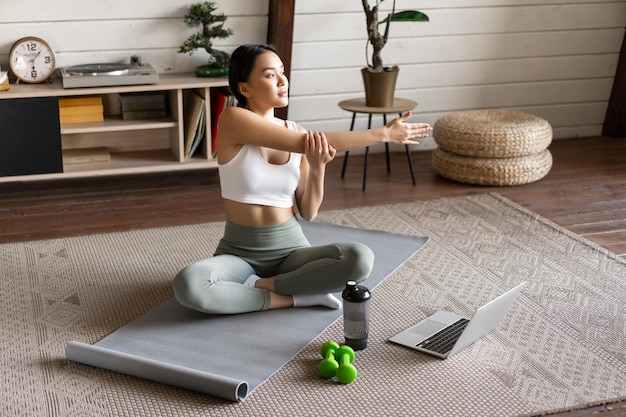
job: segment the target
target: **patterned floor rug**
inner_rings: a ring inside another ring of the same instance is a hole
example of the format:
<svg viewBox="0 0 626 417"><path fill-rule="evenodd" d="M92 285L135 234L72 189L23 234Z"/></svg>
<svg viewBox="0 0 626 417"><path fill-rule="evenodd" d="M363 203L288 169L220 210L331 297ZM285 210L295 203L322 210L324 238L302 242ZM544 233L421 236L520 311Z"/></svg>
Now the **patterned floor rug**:
<svg viewBox="0 0 626 417"><path fill-rule="evenodd" d="M342 340L342 320L337 320L291 361L259 387L245 402L236 403L122 374L66 361L63 354L67 340L97 341L171 297L170 280L179 268L211 252L220 237L221 225L188 226L0 245L1 299L2 311L0 350L1 363L0 414L10 416L321 416L330 415L497 416L542 415L626 398L626 264L622 259L495 194L480 195L324 212L318 217L319 222L426 237L431 241L373 290L370 345L358 353L354 364L360 372L355 383L344 385L317 377L320 344L329 339ZM439 308L470 315L476 308L523 280L529 283L497 330L448 360L439 360L388 342L388 338ZM272 355L270 346L258 356Z"/></svg>

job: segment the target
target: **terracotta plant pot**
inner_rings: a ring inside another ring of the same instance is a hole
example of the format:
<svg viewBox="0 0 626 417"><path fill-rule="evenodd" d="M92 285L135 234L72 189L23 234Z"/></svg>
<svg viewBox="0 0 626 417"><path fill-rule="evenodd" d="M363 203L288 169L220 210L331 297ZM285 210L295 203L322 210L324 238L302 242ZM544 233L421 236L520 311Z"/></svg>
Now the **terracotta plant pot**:
<svg viewBox="0 0 626 417"><path fill-rule="evenodd" d="M368 67L362 69L361 72L364 84L366 105L372 107L388 107L393 105L395 93L395 89L399 68L397 65L392 67L386 67L383 72L374 72Z"/></svg>

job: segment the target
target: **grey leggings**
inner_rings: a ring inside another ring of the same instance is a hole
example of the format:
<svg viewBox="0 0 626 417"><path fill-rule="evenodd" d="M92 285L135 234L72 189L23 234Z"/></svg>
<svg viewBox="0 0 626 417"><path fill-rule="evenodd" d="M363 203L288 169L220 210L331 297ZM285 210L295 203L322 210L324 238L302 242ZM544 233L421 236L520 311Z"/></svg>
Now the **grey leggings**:
<svg viewBox="0 0 626 417"><path fill-rule="evenodd" d="M253 273L261 277L275 277L275 290L277 294L296 295L323 294L341 291L349 280L360 282L368 277L373 267L374 255L370 248L358 242L344 242L312 247L303 233L297 218L293 218L282 224L258 227L246 227L227 222L224 235L219 244L213 257L189 265L174 278L173 287L176 298L182 305L199 311L216 314L231 314L265 310L269 308L270 296L267 290L248 287L241 284Z"/></svg>

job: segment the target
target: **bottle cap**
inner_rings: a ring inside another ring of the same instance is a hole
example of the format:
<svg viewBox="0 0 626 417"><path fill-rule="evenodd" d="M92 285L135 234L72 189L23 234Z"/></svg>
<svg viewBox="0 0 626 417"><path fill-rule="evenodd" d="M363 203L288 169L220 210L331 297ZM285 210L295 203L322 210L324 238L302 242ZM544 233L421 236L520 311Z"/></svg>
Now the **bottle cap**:
<svg viewBox="0 0 626 417"><path fill-rule="evenodd" d="M358 285L356 281L349 281L346 283L346 287L342 293L342 298L347 301L352 302L363 302L368 300L372 297L369 291L365 286Z"/></svg>

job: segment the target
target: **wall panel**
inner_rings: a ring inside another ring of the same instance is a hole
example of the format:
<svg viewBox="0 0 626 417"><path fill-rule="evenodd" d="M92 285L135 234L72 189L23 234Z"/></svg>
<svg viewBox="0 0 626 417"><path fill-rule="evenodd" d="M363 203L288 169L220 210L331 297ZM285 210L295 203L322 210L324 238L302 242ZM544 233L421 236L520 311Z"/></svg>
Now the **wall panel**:
<svg viewBox="0 0 626 417"><path fill-rule="evenodd" d="M425 11L431 18L430 23L393 23L390 40L383 52L384 63L401 65L397 95L420 102L411 120L433 123L440 117L451 112L466 109L498 107L526 111L546 118L552 125L557 138L600 135L626 24L626 2L593 0L556 1L544 0L477 0L470 2L459 0L418 1L398 0L398 8L411 8ZM299 0L296 4L296 20L293 51L290 116L312 130L342 129L349 125L350 115L337 107L337 101L363 95L359 70L365 63L365 21L360 1L337 2L330 0L307 1ZM415 148L432 148L434 144L431 138Z"/></svg>
<svg viewBox="0 0 626 417"><path fill-rule="evenodd" d="M398 7L423 10L431 16L431 23L393 25L391 39L383 54L386 63L400 65L402 69L398 80L398 94L420 102L413 119L433 122L444 114L467 108L503 107L524 110L546 117L552 123L557 138L600 134L626 24L626 0L449 0L397 0ZM192 56L177 53L178 46L195 30L183 26L182 17L191 3L174 0L169 2L110 0L87 2L83 0L33 1L15 2L0 15L0 66L6 69L9 49L14 41L25 35L41 36L53 43L60 66L99 62L126 62L131 55L138 55L162 72L190 71L204 61L203 51L198 51ZM351 116L337 107L338 100L363 95L359 70L365 63L365 25L360 0L297 0L292 55L290 117L311 129L345 129ZM217 40L216 45L230 52L241 43L265 41L267 32L269 0L217 0L219 10L229 17L227 25L235 30L235 35L227 40ZM424 141L423 147L433 147L432 141ZM391 2L387 1L382 9L389 9Z"/></svg>
<svg viewBox="0 0 626 417"><path fill-rule="evenodd" d="M527 82L536 81L551 81L596 78L611 78L615 74L617 58L617 54L558 56L543 59L537 58L465 61L437 63L422 63L402 65L397 84L397 89L422 88ZM298 89L291 96L330 94L334 94L338 91L336 85L341 85L344 92L360 93L363 89L359 68L347 67L345 68L313 69L295 71L290 82Z"/></svg>
<svg viewBox="0 0 626 417"><path fill-rule="evenodd" d="M191 3L177 0L167 2L110 0L99 2L88 2L80 0L65 0L50 2L43 0L32 0L28 2L16 2L0 15L0 66L8 67L8 54L12 44L21 37L30 35L42 37L51 43L56 52L59 67L98 62L128 62L130 55L140 55L144 62L150 63L160 72L187 72L204 62L207 54L199 49L191 56L177 52L179 46L191 34L197 32L201 28L187 28L182 18ZM262 42L266 39L268 18L268 0L249 2L242 0L231 1L217 0L218 11L227 15L226 27L234 29L234 35L227 39L215 39L215 46L229 52L242 43Z"/></svg>
<svg viewBox="0 0 626 417"><path fill-rule="evenodd" d="M626 2L604 3L601 8L596 4L555 4L528 6L490 7L473 7L444 9L421 9L430 16L430 23L392 23L389 35L394 38L421 36L441 36L477 34L495 34L595 29L602 28L622 28L626 9ZM300 14L296 16L296 25L298 29L294 38L294 42L312 42L359 39L366 39L365 19L362 10L358 8L355 12L341 13ZM386 15L381 12L378 17L382 19ZM320 17L323 17L324 25L320 25Z"/></svg>

